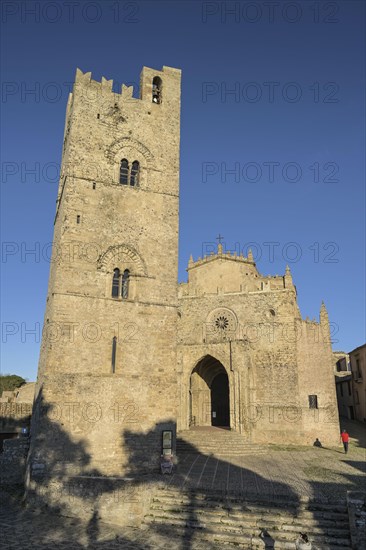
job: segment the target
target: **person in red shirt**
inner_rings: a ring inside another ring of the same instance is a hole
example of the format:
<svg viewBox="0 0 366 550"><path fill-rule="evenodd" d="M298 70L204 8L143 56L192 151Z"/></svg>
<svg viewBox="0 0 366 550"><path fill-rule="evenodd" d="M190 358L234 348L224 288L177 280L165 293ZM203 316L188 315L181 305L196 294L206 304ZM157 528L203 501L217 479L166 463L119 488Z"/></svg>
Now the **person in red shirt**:
<svg viewBox="0 0 366 550"><path fill-rule="evenodd" d="M343 430L341 434L341 440L342 440L345 452L346 455L348 451L349 439L349 435L346 430Z"/></svg>

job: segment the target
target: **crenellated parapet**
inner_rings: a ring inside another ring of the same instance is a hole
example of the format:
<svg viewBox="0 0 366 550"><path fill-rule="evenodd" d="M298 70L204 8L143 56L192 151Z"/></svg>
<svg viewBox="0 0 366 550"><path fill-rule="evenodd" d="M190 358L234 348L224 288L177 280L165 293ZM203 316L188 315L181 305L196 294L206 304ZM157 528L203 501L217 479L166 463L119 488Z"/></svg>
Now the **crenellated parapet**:
<svg viewBox="0 0 366 550"><path fill-rule="evenodd" d="M146 67L143 67L140 77L140 93L138 98L133 97L135 87L122 83L118 92L113 91L114 80L102 77L101 81L93 80L91 72L84 72L77 68L75 76L74 92L79 89L89 90L90 99L94 98L96 93L105 94L106 92L112 94L114 99L118 100L120 96L124 99L130 99L134 101L150 101L156 87L154 83L154 79L160 79L161 85L163 86L166 78L180 76L181 72L179 69L163 66L161 70L157 70ZM154 101L154 103L159 103L163 104L163 88L159 92L159 101Z"/></svg>
<svg viewBox="0 0 366 550"><path fill-rule="evenodd" d="M124 84L121 84L120 92L113 92L113 79L108 79L104 77L99 81L92 79L92 72L87 72L85 73L78 68L77 68L75 76L75 83L74 90L80 88L89 89L92 96L96 91L113 93L114 96L124 96L132 98L133 92L133 86L128 86Z"/></svg>

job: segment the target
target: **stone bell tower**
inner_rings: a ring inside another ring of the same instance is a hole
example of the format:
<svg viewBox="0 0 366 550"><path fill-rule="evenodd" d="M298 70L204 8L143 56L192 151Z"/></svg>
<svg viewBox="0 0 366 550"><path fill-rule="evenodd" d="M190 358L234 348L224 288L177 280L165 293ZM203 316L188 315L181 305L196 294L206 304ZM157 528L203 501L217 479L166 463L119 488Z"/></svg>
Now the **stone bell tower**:
<svg viewBox="0 0 366 550"><path fill-rule="evenodd" d="M29 480L56 476L55 467L74 475L94 474L122 476L131 472L131 464L145 471L155 468L161 452L161 431L174 428L176 415L176 348L180 115L180 70L166 67L159 71L144 67L141 74L140 98L133 97L133 88L122 85L121 93L114 93L112 80L93 81L90 74L78 70L67 108L61 172L55 219L53 250L38 376L38 395L34 414L29 470Z"/></svg>

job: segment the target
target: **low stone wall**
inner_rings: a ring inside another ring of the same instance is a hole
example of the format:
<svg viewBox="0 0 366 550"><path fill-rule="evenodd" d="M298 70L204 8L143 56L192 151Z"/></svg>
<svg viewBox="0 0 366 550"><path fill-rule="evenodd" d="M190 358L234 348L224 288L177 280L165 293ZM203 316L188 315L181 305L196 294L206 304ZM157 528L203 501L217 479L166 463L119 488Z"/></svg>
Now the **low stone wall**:
<svg viewBox="0 0 366 550"><path fill-rule="evenodd" d="M0 456L0 481L1 485L23 484L25 478L26 460L29 449L29 437L21 437L16 439L6 439L3 443L3 452Z"/></svg>
<svg viewBox="0 0 366 550"><path fill-rule="evenodd" d="M349 519L352 548L358 550L366 547L366 493L364 492L349 491L347 494L347 503Z"/></svg>
<svg viewBox="0 0 366 550"><path fill-rule="evenodd" d="M30 428L30 424L32 411L32 403L14 402L0 402L0 433L21 433L23 428Z"/></svg>
<svg viewBox="0 0 366 550"><path fill-rule="evenodd" d="M61 479L48 479L39 475L38 482L30 480L26 488L26 503L29 508L35 510L52 510L57 513L69 517L76 517L82 520L89 521L92 515L96 514L99 519L105 522L121 526L140 527L144 517L148 512L152 495L161 482L151 477L147 479L116 478L105 478L101 476L72 476Z"/></svg>

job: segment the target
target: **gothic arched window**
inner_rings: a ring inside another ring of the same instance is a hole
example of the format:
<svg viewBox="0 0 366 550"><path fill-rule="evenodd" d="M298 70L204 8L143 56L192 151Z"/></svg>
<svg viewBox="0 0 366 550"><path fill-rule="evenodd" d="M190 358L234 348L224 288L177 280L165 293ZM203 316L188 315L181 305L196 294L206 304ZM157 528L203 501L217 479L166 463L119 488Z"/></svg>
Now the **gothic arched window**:
<svg viewBox="0 0 366 550"><path fill-rule="evenodd" d="M120 165L120 176L119 183L123 185L128 185L129 175L129 164L127 159L122 159Z"/></svg>
<svg viewBox="0 0 366 550"><path fill-rule="evenodd" d="M121 294L123 299L127 299L128 297L129 284L130 272L127 268L123 273L122 278L122 285Z"/></svg>
<svg viewBox="0 0 366 550"><path fill-rule="evenodd" d="M139 162L135 160L132 164L130 178L130 185L133 186L138 186L139 182L139 168L140 170Z"/></svg>
<svg viewBox="0 0 366 550"><path fill-rule="evenodd" d="M162 100L162 81L160 77L157 76L153 78L152 89L152 102L159 104L161 104Z"/></svg>
<svg viewBox="0 0 366 550"><path fill-rule="evenodd" d="M114 298L118 298L119 296L120 273L120 270L117 268L115 269L114 269L112 285L112 297Z"/></svg>

